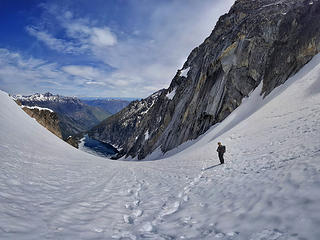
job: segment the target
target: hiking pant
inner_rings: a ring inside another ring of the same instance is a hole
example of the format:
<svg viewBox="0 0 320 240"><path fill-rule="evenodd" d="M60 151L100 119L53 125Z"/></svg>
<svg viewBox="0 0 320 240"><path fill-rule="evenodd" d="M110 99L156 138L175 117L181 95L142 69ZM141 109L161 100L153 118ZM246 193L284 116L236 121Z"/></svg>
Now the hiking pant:
<svg viewBox="0 0 320 240"><path fill-rule="evenodd" d="M218 153L219 159L221 164L224 164L224 159L223 155L225 154L221 153Z"/></svg>

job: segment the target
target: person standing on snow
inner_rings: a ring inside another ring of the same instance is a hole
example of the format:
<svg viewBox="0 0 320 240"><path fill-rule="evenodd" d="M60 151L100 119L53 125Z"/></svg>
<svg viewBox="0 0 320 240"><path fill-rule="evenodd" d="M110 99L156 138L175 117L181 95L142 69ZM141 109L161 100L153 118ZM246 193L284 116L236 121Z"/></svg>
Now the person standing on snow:
<svg viewBox="0 0 320 240"><path fill-rule="evenodd" d="M221 144L221 142L218 142L218 146L217 150L219 158L221 164L224 164L224 158L223 156L226 150L226 147Z"/></svg>

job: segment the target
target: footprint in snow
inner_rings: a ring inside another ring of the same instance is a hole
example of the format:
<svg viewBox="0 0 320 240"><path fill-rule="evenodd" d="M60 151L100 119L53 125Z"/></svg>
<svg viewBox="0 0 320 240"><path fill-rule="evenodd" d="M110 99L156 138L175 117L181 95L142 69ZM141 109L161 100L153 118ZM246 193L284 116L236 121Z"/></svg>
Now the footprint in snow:
<svg viewBox="0 0 320 240"><path fill-rule="evenodd" d="M239 232L230 232L225 235L232 237L235 236L239 234Z"/></svg>
<svg viewBox="0 0 320 240"><path fill-rule="evenodd" d="M141 197L139 195L139 191L138 191L136 192L135 193L135 197L137 198Z"/></svg>
<svg viewBox="0 0 320 240"><path fill-rule="evenodd" d="M178 211L178 210L180 206L180 202L178 201L175 202L171 205L165 208L163 212L160 215L160 217L162 217L170 215Z"/></svg>
<svg viewBox="0 0 320 240"><path fill-rule="evenodd" d="M127 191L128 195L132 195L134 191L132 190L134 189L128 189Z"/></svg>
<svg viewBox="0 0 320 240"><path fill-rule="evenodd" d="M221 238L225 236L223 233L218 233L214 236L217 238Z"/></svg>
<svg viewBox="0 0 320 240"><path fill-rule="evenodd" d="M250 239L251 240L262 240L266 239L271 240L275 240L279 239L283 234L278 230L276 229L272 230L266 229L261 232L253 235Z"/></svg>
<svg viewBox="0 0 320 240"><path fill-rule="evenodd" d="M154 232L155 230L155 228L152 223L148 222L147 222L145 223L144 223L140 229L141 232Z"/></svg>
<svg viewBox="0 0 320 240"><path fill-rule="evenodd" d="M133 210L133 206L132 205L127 203L126 205L125 203L125 208L131 210Z"/></svg>
<svg viewBox="0 0 320 240"><path fill-rule="evenodd" d="M133 211L133 215L136 217L139 217L143 215L143 211L139 209L137 209Z"/></svg>
<svg viewBox="0 0 320 240"><path fill-rule="evenodd" d="M183 195L189 193L185 191L186 192L180 192L177 197L181 199L185 202L187 202L189 200L189 196L187 195Z"/></svg>
<svg viewBox="0 0 320 240"><path fill-rule="evenodd" d="M116 234L114 234L110 237L113 239L120 239L118 240L125 239L136 240L137 238L136 236L128 232L120 232Z"/></svg>
<svg viewBox="0 0 320 240"><path fill-rule="evenodd" d="M131 216L127 215L123 215L123 219L125 223L129 224L133 224L134 220Z"/></svg>
<svg viewBox="0 0 320 240"><path fill-rule="evenodd" d="M186 216L188 217L184 217L183 221L185 222L183 223L189 223L191 221L192 217L190 216Z"/></svg>
<svg viewBox="0 0 320 240"><path fill-rule="evenodd" d="M93 230L96 232L100 233L104 231L103 230L102 228L94 228Z"/></svg>
<svg viewBox="0 0 320 240"><path fill-rule="evenodd" d="M140 200L136 200L133 202L134 206L138 207L140 203Z"/></svg>

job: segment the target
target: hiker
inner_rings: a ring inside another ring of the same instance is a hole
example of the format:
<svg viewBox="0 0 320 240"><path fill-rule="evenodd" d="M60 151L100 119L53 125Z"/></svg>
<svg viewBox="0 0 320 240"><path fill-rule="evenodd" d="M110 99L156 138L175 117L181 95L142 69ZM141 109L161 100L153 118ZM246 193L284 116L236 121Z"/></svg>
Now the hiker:
<svg viewBox="0 0 320 240"><path fill-rule="evenodd" d="M219 158L221 164L224 164L224 158L223 156L226 150L226 147L221 144L221 142L218 142L218 146L217 150Z"/></svg>

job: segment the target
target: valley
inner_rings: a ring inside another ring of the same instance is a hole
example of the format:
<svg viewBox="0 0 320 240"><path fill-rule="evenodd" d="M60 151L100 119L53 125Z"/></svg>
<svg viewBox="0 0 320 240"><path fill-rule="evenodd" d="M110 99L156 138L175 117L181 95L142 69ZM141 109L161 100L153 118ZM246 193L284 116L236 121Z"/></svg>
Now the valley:
<svg viewBox="0 0 320 240"><path fill-rule="evenodd" d="M65 1L63 7L59 1L29 1L21 2L12 0L0 4L3 9L0 48L0 239L29 240L37 239L128 240L320 240L320 0L291 0L143 1Z"/></svg>

